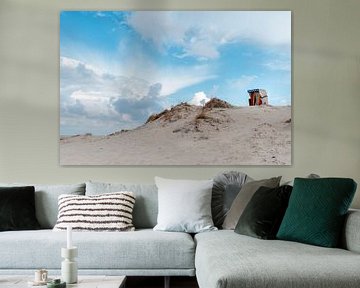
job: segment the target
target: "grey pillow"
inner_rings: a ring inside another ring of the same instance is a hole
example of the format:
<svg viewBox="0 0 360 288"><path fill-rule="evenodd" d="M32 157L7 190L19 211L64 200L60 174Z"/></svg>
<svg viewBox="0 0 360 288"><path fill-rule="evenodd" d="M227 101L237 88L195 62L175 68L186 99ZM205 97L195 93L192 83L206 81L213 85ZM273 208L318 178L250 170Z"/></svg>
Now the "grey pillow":
<svg viewBox="0 0 360 288"><path fill-rule="evenodd" d="M35 201L36 217L42 229L52 229L55 225L57 220L58 212L58 197L62 194L85 195L85 183L77 184L48 185L26 184L18 184L20 183L10 184L9 183L3 184L1 182L0 186L6 186L4 187L15 186L35 186Z"/></svg>
<svg viewBox="0 0 360 288"><path fill-rule="evenodd" d="M154 230L183 232L194 233L217 230L213 223L211 215L211 195L213 183L213 180L203 180L199 181L195 180L178 180L155 177L155 182L158 189L158 198L159 210L157 220L157 224L154 228Z"/></svg>
<svg viewBox="0 0 360 288"><path fill-rule="evenodd" d="M312 173L308 175L304 178L315 179L320 178L320 176L318 174ZM294 179L291 180L286 182L281 185L284 185L294 186Z"/></svg>
<svg viewBox="0 0 360 288"><path fill-rule="evenodd" d="M235 171L227 171L219 174L215 176L214 181L212 192L212 204L211 202L212 214L213 219L215 227L221 228L225 218L233 202L240 190L244 183L248 182L252 180L247 174L241 172Z"/></svg>
<svg viewBox="0 0 360 288"><path fill-rule="evenodd" d="M115 192L124 191L129 191L133 192L136 198L135 205L133 211L133 223L136 229L143 228L152 228L156 225L157 221L158 207L158 195L157 188L155 184L144 184L114 183L92 182L86 182L86 196Z"/></svg>
<svg viewBox="0 0 360 288"><path fill-rule="evenodd" d="M234 230L239 219L244 210L252 197L258 189L262 186L272 188L278 187L282 176L272 178L249 182L243 185L243 186L233 202L230 209L227 214L222 225L223 229Z"/></svg>

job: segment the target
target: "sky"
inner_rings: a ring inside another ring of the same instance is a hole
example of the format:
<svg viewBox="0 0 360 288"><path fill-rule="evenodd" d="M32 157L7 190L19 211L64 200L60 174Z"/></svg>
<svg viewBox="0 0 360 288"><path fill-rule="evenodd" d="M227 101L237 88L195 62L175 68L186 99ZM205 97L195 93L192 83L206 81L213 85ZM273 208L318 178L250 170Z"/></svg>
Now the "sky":
<svg viewBox="0 0 360 288"><path fill-rule="evenodd" d="M216 97L238 106L248 106L248 89L267 89L270 105L291 105L291 11L83 11L61 11L60 16L60 135L72 135L90 133L94 135L105 135L124 129L132 129L143 124L151 114L158 113L183 101L197 106Z"/></svg>

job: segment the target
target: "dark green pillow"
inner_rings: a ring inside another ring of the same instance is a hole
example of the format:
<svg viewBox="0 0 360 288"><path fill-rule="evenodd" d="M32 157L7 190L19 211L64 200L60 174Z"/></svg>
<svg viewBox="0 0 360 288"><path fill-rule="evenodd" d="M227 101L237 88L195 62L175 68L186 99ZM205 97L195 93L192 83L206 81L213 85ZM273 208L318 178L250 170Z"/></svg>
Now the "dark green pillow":
<svg viewBox="0 0 360 288"><path fill-rule="evenodd" d="M23 230L31 230L40 228L35 212L35 190L33 186L27 186L25 187L0 187L0 231Z"/></svg>
<svg viewBox="0 0 360 288"><path fill-rule="evenodd" d="M238 222L235 229L236 233L262 239L275 239L278 230L286 210L292 189L292 187L287 185L275 188L260 187L255 193L247 205Z"/></svg>
<svg viewBox="0 0 360 288"><path fill-rule="evenodd" d="M293 189L285 215L277 234L277 238L283 240L295 241L325 247L336 247L338 246L344 220L346 214L354 196L357 184L352 179L344 178L323 178L313 179L295 178Z"/></svg>

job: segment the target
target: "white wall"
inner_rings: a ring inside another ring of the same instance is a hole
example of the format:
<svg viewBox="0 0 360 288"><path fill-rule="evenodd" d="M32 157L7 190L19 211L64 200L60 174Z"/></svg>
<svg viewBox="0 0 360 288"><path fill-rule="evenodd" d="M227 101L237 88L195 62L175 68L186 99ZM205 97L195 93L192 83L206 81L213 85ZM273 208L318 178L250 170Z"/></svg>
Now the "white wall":
<svg viewBox="0 0 360 288"><path fill-rule="evenodd" d="M354 178L360 184L360 50L359 21L360 1L356 0L339 1L335 0L305 0L301 1L285 0L229 0L215 1L185 0L130 1L108 0L0 0L0 182L71 183L85 181L89 179L103 181L152 182L155 175L180 178L208 178L220 171L232 169L241 170L256 178L281 175L287 180L295 176L304 176L312 172L325 176L341 176ZM179 10L292 10L293 28L293 165L289 167L224 167L218 166L208 167L59 167L58 137L59 131L59 11L68 9L79 10L121 10L126 9ZM353 206L360 207L360 187Z"/></svg>

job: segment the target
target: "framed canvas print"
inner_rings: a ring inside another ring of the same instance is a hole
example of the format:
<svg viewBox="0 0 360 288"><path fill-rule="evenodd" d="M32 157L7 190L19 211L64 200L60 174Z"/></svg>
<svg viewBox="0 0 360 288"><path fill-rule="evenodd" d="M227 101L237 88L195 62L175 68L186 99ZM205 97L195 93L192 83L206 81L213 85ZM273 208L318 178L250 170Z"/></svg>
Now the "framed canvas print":
<svg viewBox="0 0 360 288"><path fill-rule="evenodd" d="M60 16L60 127L59 144L61 165L291 165L292 152L291 39L291 11L61 11Z"/></svg>

